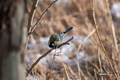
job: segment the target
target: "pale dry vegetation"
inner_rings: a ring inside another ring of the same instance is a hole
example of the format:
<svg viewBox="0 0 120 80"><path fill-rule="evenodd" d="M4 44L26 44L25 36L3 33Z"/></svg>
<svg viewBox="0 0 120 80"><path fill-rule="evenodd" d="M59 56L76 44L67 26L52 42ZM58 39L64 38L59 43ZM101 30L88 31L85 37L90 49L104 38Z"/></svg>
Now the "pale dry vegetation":
<svg viewBox="0 0 120 80"><path fill-rule="evenodd" d="M115 73L114 73L109 64L105 54L101 46L97 36L96 32L93 32L91 36L89 37L91 41L89 44L83 44L79 49L80 43L77 42L73 40L73 43L76 44L76 49L72 52L76 52L76 55L70 55L70 58L74 59L76 63L75 62L76 65L72 66L70 66L70 64L63 63L65 62L59 64L61 64L60 68L55 69L51 70L50 67L45 66L40 64L37 64L29 76L28 74L27 80L31 79L28 77L33 76L38 78L39 79L46 79L50 78L53 80L66 80L70 79L75 80L79 79L80 80L116 80L115 72L120 80L119 74L120 74L119 69L120 71L120 54L119 52L120 44L117 44L113 36L112 25L113 21L111 20L108 7L112 8L111 7L112 4L117 2L120 0L109 0L109 5L111 6L107 6L107 0L94 0L95 2L93 6L94 6L94 10L95 14L96 22L98 26L99 35L101 40L108 55L110 61L114 69ZM61 1L59 0L58 2L54 4L42 19L37 26L32 36L30 36L30 39L38 39L42 37L47 37L54 33L58 33L64 31L71 26L75 28L68 33L68 35L86 36L90 35L93 30L95 30L95 26L93 18L93 14L91 9L90 2L89 0L68 0L68 2ZM41 15L51 3L53 1L47 0L40 0L36 9L34 16L33 23L31 24L35 24ZM77 57L77 50L82 51L88 55L93 57L92 61L89 61L85 59L83 61L81 65L80 63L80 68L77 67L77 63L76 61ZM114 27L117 40L119 40L120 34L120 27L119 25ZM37 48L43 55L47 50L47 48L43 46L44 47L38 48ZM32 0L28 0L27 4L28 12L30 11L32 4ZM100 76L101 72L106 74L104 76ZM114 16L112 16L113 18L111 19L115 20ZM30 52L26 53L29 54L29 53ZM117 45L118 47L115 46ZM34 54L36 53L31 53Z"/></svg>

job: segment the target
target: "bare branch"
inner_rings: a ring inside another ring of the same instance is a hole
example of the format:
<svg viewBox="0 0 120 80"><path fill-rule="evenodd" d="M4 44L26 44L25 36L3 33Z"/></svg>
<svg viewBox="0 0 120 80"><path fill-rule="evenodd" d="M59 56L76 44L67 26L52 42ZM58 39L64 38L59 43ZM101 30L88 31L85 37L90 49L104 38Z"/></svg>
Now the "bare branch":
<svg viewBox="0 0 120 80"><path fill-rule="evenodd" d="M27 72L27 75L31 72L35 65L43 58L49 54L52 50L57 49L55 48L53 48L49 50L44 54L38 58L35 62L34 64L33 62L33 64ZM62 47L64 45L68 44L69 46L69 43L67 43L73 39L73 35L69 40L63 43L57 47L58 48Z"/></svg>
<svg viewBox="0 0 120 80"><path fill-rule="evenodd" d="M28 22L28 32L32 31L31 30L31 27L34 15L37 5L39 0L34 0L31 10L29 13ZM26 44L24 51L25 54L27 48L29 37L28 37L26 41L27 41Z"/></svg>
<svg viewBox="0 0 120 80"><path fill-rule="evenodd" d="M56 1L57 1L59 0L54 0L50 5L41 16L36 23L29 32L28 35L28 36L33 33L33 32L37 25L45 14Z"/></svg>
<svg viewBox="0 0 120 80"><path fill-rule="evenodd" d="M39 0L34 0L32 7L32 8L29 14L28 25L28 30L31 31L31 26L33 19L36 8Z"/></svg>

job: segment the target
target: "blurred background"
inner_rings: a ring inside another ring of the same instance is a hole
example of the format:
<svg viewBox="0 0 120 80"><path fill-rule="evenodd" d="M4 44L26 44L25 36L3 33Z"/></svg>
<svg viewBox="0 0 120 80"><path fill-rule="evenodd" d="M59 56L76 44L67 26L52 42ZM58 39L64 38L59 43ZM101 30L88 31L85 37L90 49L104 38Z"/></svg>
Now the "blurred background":
<svg viewBox="0 0 120 80"><path fill-rule="evenodd" d="M66 45L61 48L61 50L59 49L58 48L56 53L58 53L61 51L62 58L61 56L55 56L55 59L53 59L54 54L54 50L41 60L39 62L35 67L31 73L26 79L27 80L42 80L46 79L47 76L48 78L48 72L52 72L53 73L49 73L52 75L51 80L82 80L116 80L116 78L108 62L99 42L98 37L95 31L93 16L89 0L58 0L49 10L44 16L39 23L35 29L33 34L30 37L29 42L27 47L27 51L25 59L26 61L26 68L29 69L32 64L42 55L50 49L48 46L48 41L50 36L55 33L63 32L70 27L74 27L73 28L70 32L68 32L64 40L65 42L73 36L74 38L71 42L70 40L70 45ZM119 41L120 39L120 0L108 0L109 2L109 6L107 4L107 0L93 0L95 1L94 6L95 16L98 27L99 34L110 60L112 65L115 70L116 74L120 74L119 72L120 68L119 65L120 59L119 48L119 43L117 44L115 42L113 34L112 24L113 22L114 26L117 41ZM33 25L36 23L42 14L48 7L51 4L53 0L39 0L39 2L35 12L32 24ZM29 13L30 11L34 0L27 0L27 7ZM89 35L91 36L87 39L85 38ZM109 11L112 12L110 16ZM110 17L112 15L112 21ZM118 47L114 46L116 44ZM111 9L109 10L108 7Z"/></svg>

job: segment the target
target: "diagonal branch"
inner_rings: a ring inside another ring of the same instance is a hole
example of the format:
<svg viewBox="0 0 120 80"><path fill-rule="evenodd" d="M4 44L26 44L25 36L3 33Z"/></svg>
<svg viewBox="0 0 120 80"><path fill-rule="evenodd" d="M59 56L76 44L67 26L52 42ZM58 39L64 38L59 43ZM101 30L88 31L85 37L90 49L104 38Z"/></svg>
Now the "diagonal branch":
<svg viewBox="0 0 120 80"><path fill-rule="evenodd" d="M44 54L37 59L30 68L27 72L27 76L29 74L38 62L43 58L49 54L52 50L57 49L55 48L53 48L49 50ZM62 47L64 45L68 44L69 46L69 43L67 43L73 39L73 35L69 40L63 43L57 47L58 48Z"/></svg>
<svg viewBox="0 0 120 80"><path fill-rule="evenodd" d="M45 14L56 1L57 1L59 0L54 0L50 5L41 16L36 23L29 31L28 36L33 33L33 32L37 25Z"/></svg>

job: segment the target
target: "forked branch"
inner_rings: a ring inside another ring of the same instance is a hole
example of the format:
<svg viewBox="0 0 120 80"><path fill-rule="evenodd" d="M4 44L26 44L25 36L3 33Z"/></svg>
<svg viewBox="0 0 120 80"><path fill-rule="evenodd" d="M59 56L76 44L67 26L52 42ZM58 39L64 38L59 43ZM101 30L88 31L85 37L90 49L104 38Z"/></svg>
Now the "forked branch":
<svg viewBox="0 0 120 80"><path fill-rule="evenodd" d="M29 30L30 28L28 35L28 36L33 33L33 32L37 25L45 14L56 1L59 1L57 0L53 0L53 1L50 5L41 16L36 23L37 24L34 24L33 28L30 24L32 23L30 23L31 21L28 22L28 26L29 24L28 28L30 26ZM30 16L32 18L31 16L35 16L31 14ZM33 9L36 9L34 7L33 5ZM30 20L32 20L31 18ZM37 3L37 0L36 1ZM33 11L33 13L34 13L34 12ZM32 27L32 28L31 29L31 27Z"/></svg>

